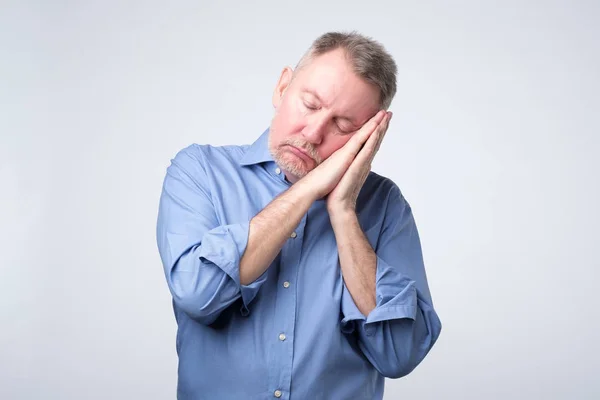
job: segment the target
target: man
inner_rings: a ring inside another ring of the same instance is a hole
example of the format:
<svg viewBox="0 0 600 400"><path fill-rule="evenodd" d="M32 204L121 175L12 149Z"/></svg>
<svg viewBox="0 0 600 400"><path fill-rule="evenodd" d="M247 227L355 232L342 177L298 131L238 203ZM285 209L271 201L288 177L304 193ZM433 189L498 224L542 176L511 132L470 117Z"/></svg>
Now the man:
<svg viewBox="0 0 600 400"><path fill-rule="evenodd" d="M411 372L433 347L442 328L433 307L423 263L418 233L411 208L393 181L369 171L392 116L387 110L396 91L396 65L380 44L356 33L327 33L316 39L295 70L283 69L272 98L275 114L270 126L252 145L232 146L191 145L179 152L168 167L160 202L157 232L158 244L178 326L176 346L179 358L177 395L179 399L382 399L385 377L398 378Z"/></svg>

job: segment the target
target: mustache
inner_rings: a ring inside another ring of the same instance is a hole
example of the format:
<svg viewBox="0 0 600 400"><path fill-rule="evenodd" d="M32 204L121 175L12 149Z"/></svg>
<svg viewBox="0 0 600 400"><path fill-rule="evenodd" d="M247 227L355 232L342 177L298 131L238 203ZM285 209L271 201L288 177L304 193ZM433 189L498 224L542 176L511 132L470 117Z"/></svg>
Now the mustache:
<svg viewBox="0 0 600 400"><path fill-rule="evenodd" d="M281 145L290 145L298 148L304 151L319 165L322 161L318 153L313 145L299 138L287 138Z"/></svg>

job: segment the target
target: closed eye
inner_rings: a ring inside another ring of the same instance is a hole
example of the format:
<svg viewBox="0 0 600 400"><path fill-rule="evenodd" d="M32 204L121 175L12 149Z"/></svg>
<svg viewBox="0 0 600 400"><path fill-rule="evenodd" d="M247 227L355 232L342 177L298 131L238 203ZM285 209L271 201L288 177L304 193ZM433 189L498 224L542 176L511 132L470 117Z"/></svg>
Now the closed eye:
<svg viewBox="0 0 600 400"><path fill-rule="evenodd" d="M357 130L352 127L345 125L336 124L337 127L342 134L349 134L355 131L355 130Z"/></svg>

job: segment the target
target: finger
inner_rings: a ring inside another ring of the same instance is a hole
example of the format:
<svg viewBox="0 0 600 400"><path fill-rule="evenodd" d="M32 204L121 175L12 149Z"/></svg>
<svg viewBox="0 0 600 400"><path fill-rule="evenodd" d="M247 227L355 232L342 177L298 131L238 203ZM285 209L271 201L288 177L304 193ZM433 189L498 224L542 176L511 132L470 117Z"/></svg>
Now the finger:
<svg viewBox="0 0 600 400"><path fill-rule="evenodd" d="M373 153L375 152L378 141L379 141L380 131L379 126L368 138L362 147L359 153L357 154L355 159L358 164L371 163Z"/></svg>
<svg viewBox="0 0 600 400"><path fill-rule="evenodd" d="M365 145L365 155L368 159L368 163L372 163L373 160L380 147L388 127L391 116L388 114L380 124L377 129L375 133L369 138L369 146Z"/></svg>
<svg viewBox="0 0 600 400"><path fill-rule="evenodd" d="M357 156L364 149L369 138L373 136L375 132L386 116L385 110L381 110L376 114L359 129L345 145L331 156L331 163L334 159L347 160L344 162L352 162Z"/></svg>
<svg viewBox="0 0 600 400"><path fill-rule="evenodd" d="M360 149L360 148L376 130L377 128L385 118L386 113L381 109L379 112L363 125L359 131L355 134L349 143L352 142L352 147L357 153Z"/></svg>
<svg viewBox="0 0 600 400"><path fill-rule="evenodd" d="M380 122L375 129L361 146L360 150L358 152L353 158L352 162L348 168L347 174L359 174L363 182L366 177L369 173L371 168L371 164L387 128L390 117L388 113L384 113L385 117Z"/></svg>
<svg viewBox="0 0 600 400"><path fill-rule="evenodd" d="M392 113L390 111L380 126L380 131L375 151L376 154L379 150L385 136L389 127L389 123L390 123L392 117Z"/></svg>

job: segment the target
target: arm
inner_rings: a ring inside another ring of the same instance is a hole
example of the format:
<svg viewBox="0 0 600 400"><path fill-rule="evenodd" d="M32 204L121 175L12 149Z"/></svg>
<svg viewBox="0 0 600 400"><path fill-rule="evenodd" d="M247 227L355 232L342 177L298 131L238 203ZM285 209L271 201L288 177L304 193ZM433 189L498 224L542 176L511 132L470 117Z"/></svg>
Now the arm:
<svg viewBox="0 0 600 400"><path fill-rule="evenodd" d="M192 318L201 323L211 324L222 311L241 297L245 311L266 279L265 272L314 200L314 196L305 185L295 185L275 199L250 221L236 224L220 225L214 210L203 164L202 154L199 146L190 146L177 154L168 168L161 193L157 226L157 243L169 289L176 304Z"/></svg>
<svg viewBox="0 0 600 400"><path fill-rule="evenodd" d="M389 196L386 215L380 235L373 248L362 231L355 215L345 213L330 216L338 244L340 264L344 281L344 290L342 302L343 328L347 333L355 332L358 338L359 346L365 355L381 374L390 378L397 378L408 374L423 360L439 337L441 330L441 323L434 309L426 278L419 237L412 211L397 187L393 186Z"/></svg>
<svg viewBox="0 0 600 400"><path fill-rule="evenodd" d="M355 333L361 350L379 372L386 377L395 378L407 375L422 361L437 340L441 331L441 323L433 307L425 273L419 237L410 207L401 194L397 186L393 185L389 193L385 217L379 237L369 243L360 229L356 216L356 204L359 193L369 173L372 161L380 146L387 130L392 114L388 112L372 132L334 189L328 194L327 205L337 242L341 268L344 281L341 307L344 317L341 322L343 332Z"/></svg>
<svg viewBox="0 0 600 400"><path fill-rule="evenodd" d="M344 282L351 296L359 311L364 315L368 315L376 306L376 281L377 257L361 228L355 211L350 210L337 213L330 213L330 219L335 235L338 250L340 265Z"/></svg>
<svg viewBox="0 0 600 400"><path fill-rule="evenodd" d="M252 219L250 225L248 246L240 263L240 275L242 284L247 284L254 281L262 274L275 258L292 232L296 228L315 200L314 192L303 182L299 181L277 197Z"/></svg>

